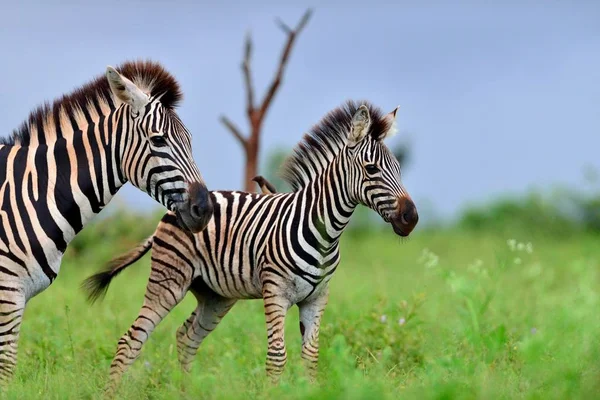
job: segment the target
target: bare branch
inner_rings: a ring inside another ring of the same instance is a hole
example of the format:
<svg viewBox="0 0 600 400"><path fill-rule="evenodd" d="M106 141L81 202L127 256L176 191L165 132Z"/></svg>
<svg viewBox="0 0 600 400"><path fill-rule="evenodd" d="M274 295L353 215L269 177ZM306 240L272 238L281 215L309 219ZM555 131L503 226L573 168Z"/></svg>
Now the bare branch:
<svg viewBox="0 0 600 400"><path fill-rule="evenodd" d="M302 17L295 30L292 30L279 19L278 23L283 30L288 34L288 39L281 56L279 66L274 79L271 84L260 107L259 115L259 119L263 118L275 94L281 83L283 74L287 65L292 48L296 38L306 25L312 14L312 9L308 9Z"/></svg>
<svg viewBox="0 0 600 400"><path fill-rule="evenodd" d="M230 131L233 134L243 147L246 147L247 140L241 133L241 132L237 126L230 120L225 116L223 114L220 118L220 120Z"/></svg>
<svg viewBox="0 0 600 400"><path fill-rule="evenodd" d="M246 106L249 117L254 107L254 89L252 83L252 79L251 75L250 66L252 50L252 40L249 32L246 37L245 49L244 54L244 59L242 63L242 67L246 89L247 95L247 104Z"/></svg>
<svg viewBox="0 0 600 400"><path fill-rule="evenodd" d="M281 54L278 67L274 77L261 103L257 105L254 90L252 77L251 62L253 46L251 34L247 33L245 41L241 65L246 93L246 111L249 122L249 135L245 136L235 124L224 115L220 116L220 120L243 147L246 162L244 184L245 190L249 192L253 190L252 180L256 175L259 163L259 154L262 125L268 109L280 85L295 41L309 20L313 10L308 9L302 17L296 27L292 29L279 19L275 20L288 37ZM274 192L274 188L265 188Z"/></svg>
<svg viewBox="0 0 600 400"><path fill-rule="evenodd" d="M313 11L312 9L308 9L303 16L298 25L297 25L295 30L296 34L298 34L302 31L309 20L311 16Z"/></svg>
<svg viewBox="0 0 600 400"><path fill-rule="evenodd" d="M283 31L288 35L292 33L292 31L290 27L286 24L279 18L276 18L276 22Z"/></svg>

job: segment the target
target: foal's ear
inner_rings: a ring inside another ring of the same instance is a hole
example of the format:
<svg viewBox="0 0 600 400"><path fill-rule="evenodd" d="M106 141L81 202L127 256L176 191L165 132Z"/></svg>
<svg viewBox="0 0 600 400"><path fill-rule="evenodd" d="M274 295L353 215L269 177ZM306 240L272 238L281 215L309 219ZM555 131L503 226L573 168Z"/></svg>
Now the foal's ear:
<svg viewBox="0 0 600 400"><path fill-rule="evenodd" d="M379 138L379 140L382 140L393 137L398 131L397 126L397 121L396 116L397 112L400 107L401 106L397 106L394 110L384 116L385 121L386 119L387 125L389 127Z"/></svg>
<svg viewBox="0 0 600 400"><path fill-rule="evenodd" d="M352 119L351 131L349 137L349 145L355 145L363 139L367 134L369 130L371 124L371 120L369 111L367 107L363 103L358 109L355 113Z"/></svg>
<svg viewBox="0 0 600 400"><path fill-rule="evenodd" d="M112 92L113 92L114 96L124 103L129 104L134 112L139 112L149 101L149 96L141 90L141 89L128 79L122 75L112 67L108 66L106 71L106 75Z"/></svg>

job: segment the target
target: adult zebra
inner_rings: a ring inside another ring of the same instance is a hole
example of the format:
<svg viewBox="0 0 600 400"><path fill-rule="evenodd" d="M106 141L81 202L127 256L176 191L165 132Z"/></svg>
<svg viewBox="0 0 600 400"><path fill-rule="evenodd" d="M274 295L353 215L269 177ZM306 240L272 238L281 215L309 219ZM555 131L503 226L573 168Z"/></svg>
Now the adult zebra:
<svg viewBox="0 0 600 400"><path fill-rule="evenodd" d="M5 383L13 375L17 358L17 346L23 313L28 300L48 287L58 274L63 254L69 243L95 215L99 213L123 185L129 181L176 214L182 227L196 233L205 227L212 215L212 201L192 156L190 134L174 111L182 96L178 83L162 66L154 62L137 61L125 63L116 69L108 66L105 77L100 77L55 101L51 105L47 103L33 111L26 122L8 138L0 139L0 379Z"/></svg>
<svg viewBox="0 0 600 400"><path fill-rule="evenodd" d="M300 330L303 338L302 357L308 362L309 370L314 376L317 366L319 324L328 299L328 283L340 261L339 240L356 206L362 204L374 209L401 236L408 236L417 224L418 216L415 205L401 183L400 164L382 141L395 133L395 110L385 115L372 105L349 102L330 113L307 135L284 165L284 176L294 189L292 193L259 194L230 191L215 191L210 193L215 206L214 217L203 232L193 235L181 229L177 220L170 212L165 215L153 236L128 253L114 260L106 270L88 278L84 283L91 302L104 295L112 278L139 259L152 247L152 268L143 306L138 317L128 331L119 341L116 356L111 364L109 392L113 390L123 372L138 356L142 346L157 325L183 298L190 289L198 300L198 307L177 331L178 355L184 370L189 371L191 361L202 341L217 325L238 299L262 298L264 302L268 336L267 372L275 381L280 376L287 358L283 331L286 312L296 303L300 310Z"/></svg>

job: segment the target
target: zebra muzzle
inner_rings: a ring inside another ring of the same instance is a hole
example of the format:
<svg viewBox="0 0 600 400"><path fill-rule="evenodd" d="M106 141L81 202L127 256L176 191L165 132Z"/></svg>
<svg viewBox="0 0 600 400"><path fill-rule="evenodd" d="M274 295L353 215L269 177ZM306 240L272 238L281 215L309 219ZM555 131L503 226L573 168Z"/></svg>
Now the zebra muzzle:
<svg viewBox="0 0 600 400"><path fill-rule="evenodd" d="M190 184L189 183L187 200L179 207L177 207L176 213L183 228L193 233L201 232L208 224L213 215L213 203L208 190L205 185L197 182L194 182Z"/></svg>
<svg viewBox="0 0 600 400"><path fill-rule="evenodd" d="M408 236L416 226L419 219L417 209L413 201L407 197L403 197L399 199L395 215L391 219L391 224L395 233L401 236Z"/></svg>

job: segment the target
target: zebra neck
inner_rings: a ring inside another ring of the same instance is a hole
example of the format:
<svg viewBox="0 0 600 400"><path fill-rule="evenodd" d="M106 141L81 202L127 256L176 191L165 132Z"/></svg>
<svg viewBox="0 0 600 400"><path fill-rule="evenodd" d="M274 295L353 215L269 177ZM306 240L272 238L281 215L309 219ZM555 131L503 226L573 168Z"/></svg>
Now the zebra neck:
<svg viewBox="0 0 600 400"><path fill-rule="evenodd" d="M309 213L312 223L317 229L320 234L321 238L320 242L324 250L338 245L340 236L346 228L357 205L350 197L346 182L347 180L342 165L333 164L315 181L314 185L309 186L310 195L313 199L311 209Z"/></svg>
<svg viewBox="0 0 600 400"><path fill-rule="evenodd" d="M38 180L38 186L46 185L47 189L48 209L54 209L54 215L60 216L57 221L66 245L103 209L126 181L123 175L121 165L121 144L124 134L123 125L120 121L119 113L112 110L105 116L99 115L97 120L78 122L68 136L64 135L53 142L31 150L46 156L47 166L36 164L36 169L41 177L41 171L47 171L45 182Z"/></svg>

